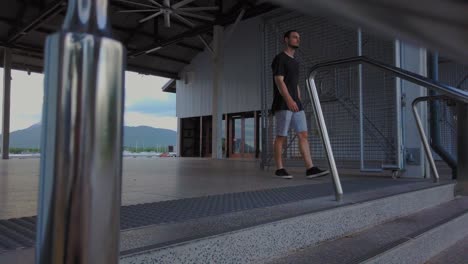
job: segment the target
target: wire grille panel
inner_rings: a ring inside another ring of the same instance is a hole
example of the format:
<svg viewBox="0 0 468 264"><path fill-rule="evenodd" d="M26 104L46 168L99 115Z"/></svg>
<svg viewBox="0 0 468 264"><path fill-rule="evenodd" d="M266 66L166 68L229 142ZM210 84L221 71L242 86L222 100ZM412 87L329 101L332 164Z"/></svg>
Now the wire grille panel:
<svg viewBox="0 0 468 264"><path fill-rule="evenodd" d="M283 49L282 37L284 32L293 29L298 31L301 35L301 46L295 56L300 64L300 88L309 128L309 138L312 154L314 160L325 160L325 155L313 115L313 110L307 93L305 80L312 66L320 62L354 56L358 56L358 34L356 29L334 24L326 18L305 16L294 12L289 12L266 20L264 35L264 54L265 72L264 111L270 110L273 97L273 81L271 69L271 62L276 54L280 53ZM316 78L316 83L337 165L342 167L348 164L359 164L360 156L359 97L358 74L358 66L339 68L319 72ZM367 67L363 67L362 76L363 82L364 157L369 163L386 164L396 164L396 122L395 107L396 103L395 78ZM381 39L363 32L362 54L394 65L394 41ZM272 162L275 126L274 119L270 115L267 119L267 128L264 148L267 152L265 164L269 166ZM301 158L295 134L292 130L288 137L288 147L283 155L287 162Z"/></svg>
<svg viewBox="0 0 468 264"><path fill-rule="evenodd" d="M455 104L452 102L442 101L437 104L439 112L439 132L441 136L441 144L445 149L449 153L456 159L457 155L457 134L456 111ZM464 65L449 61L440 60L439 63L439 81L448 85L466 90L468 90L468 65ZM436 154L435 158L440 159Z"/></svg>

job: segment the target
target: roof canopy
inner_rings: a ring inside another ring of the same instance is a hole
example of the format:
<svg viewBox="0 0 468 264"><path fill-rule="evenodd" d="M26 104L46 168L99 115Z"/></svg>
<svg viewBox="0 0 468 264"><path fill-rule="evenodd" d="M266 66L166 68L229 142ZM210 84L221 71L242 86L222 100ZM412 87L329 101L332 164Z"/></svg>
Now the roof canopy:
<svg viewBox="0 0 468 264"><path fill-rule="evenodd" d="M275 5L266 2L226 0L110 0L109 14L111 21L113 33L113 37L119 40L126 46L128 54L128 70L141 73L176 79L180 70L191 61L196 54L204 50L203 41L210 42L214 25L228 25L234 23L241 13L243 19L253 17L275 9ZM61 0L1 0L0 5L0 46L12 48L13 54L13 68L33 72L42 72L43 64L43 49L45 40L48 35L59 30L65 17L67 1ZM0 55L0 65L3 61ZM165 5L170 2L170 6Z"/></svg>

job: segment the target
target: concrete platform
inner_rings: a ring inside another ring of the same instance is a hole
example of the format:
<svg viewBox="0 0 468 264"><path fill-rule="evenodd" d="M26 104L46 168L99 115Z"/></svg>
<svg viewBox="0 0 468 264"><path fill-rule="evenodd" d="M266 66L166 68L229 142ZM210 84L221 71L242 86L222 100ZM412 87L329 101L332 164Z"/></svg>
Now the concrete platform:
<svg viewBox="0 0 468 264"><path fill-rule="evenodd" d="M227 196L245 202L246 194L250 203L270 202L269 206L220 212L215 215L209 215L200 218L195 215L190 219L183 218L173 222L156 222L152 225L148 224L121 231L121 252L123 259L129 260L143 252L152 252L168 251L171 256L171 250L182 245L194 248L175 255L182 257L191 252L197 254L199 246L212 240L224 241L224 236L236 236L236 233L251 236L251 239L233 241L228 248L234 246L238 248L245 247L246 241L259 241L254 245L264 247L280 238L271 240L271 235L261 234L266 227L286 224L288 227L274 227L275 236L283 234L281 239L290 236L300 230L308 230L304 225L312 227L319 232L312 236L304 236L305 241L326 239L330 235L334 236L341 232L348 232L357 226L367 225L446 201L453 197L453 183L435 185L427 181L419 181L375 179L345 179L343 182L349 193L343 202L337 203L332 195L324 195L323 190L328 183L304 185L232 194ZM0 252L0 263L33 263L34 249L26 245L22 248ZM6 234L9 238L17 232L22 233L20 243L25 239L34 240L33 228L24 234L25 227L11 225L12 220L1 220L0 226L13 226L13 230ZM145 205L135 218L146 221L153 218L155 214L145 213L149 206L157 206L168 202L159 202ZM220 245L228 246L224 242L208 248L202 245L200 253L210 255L219 253L221 249L215 249ZM203 202L209 208L216 206L224 195L213 195ZM303 220L291 226L288 222L303 218L322 218L327 215L332 218L324 222L311 219ZM199 197L172 201L171 203L191 204ZM269 251L250 251L250 258ZM286 193L283 198L275 199L275 194ZM198 263L189 258L183 263ZM177 215L185 215L188 211L179 211ZM218 256L228 256L229 250ZM339 225L330 229L330 225L334 226L333 222ZM293 199L284 199L284 197L296 197ZM250 230L259 230L250 234ZM130 263L147 263L143 261ZM299 240L294 243L304 243ZM229 209L229 206L221 206Z"/></svg>
<svg viewBox="0 0 468 264"><path fill-rule="evenodd" d="M292 180L275 179L271 177L273 171L261 171L256 161L164 158L124 158L121 248L121 256L130 256L142 251L152 251L190 241L215 236L304 215L354 205L360 207L364 203L396 195L440 187L444 188L443 196L435 198L425 194L417 202L432 204L444 201L453 196L452 187L453 183L445 182L435 185L430 180L412 179L394 179L379 177L342 177L345 199L340 203L334 202L333 189L330 177L308 180L303 177L304 170L290 170L296 177ZM0 236L7 238L19 232L22 236L16 243L20 246L13 250L4 250L0 254L0 263L32 263L34 248L34 218L10 219L36 215L36 207L39 159L14 159L7 161L0 161L0 217ZM377 219L388 211L376 214ZM399 205L396 210L401 211Z"/></svg>
<svg viewBox="0 0 468 264"><path fill-rule="evenodd" d="M128 205L220 194L300 185L314 183L321 183L327 179L311 181L307 180L302 177L305 172L301 170L292 170L298 177L291 181L280 180L271 178L272 172L260 170L257 161L225 160L197 159L185 158L140 158L125 158L123 164L122 205ZM37 215L37 206L39 171L39 159L35 158L23 159L0 160L0 219L6 219Z"/></svg>
<svg viewBox="0 0 468 264"><path fill-rule="evenodd" d="M123 167L122 205L130 205L212 195L301 185L330 182L330 178L316 179L312 181L304 179L305 170L296 167L288 170L296 176L293 180L272 179L273 167L268 171L262 171L257 161L247 160L218 160L191 158L175 158L140 157L136 158L124 158ZM8 160L0 160L0 219L16 218L37 215L37 206L39 171L39 158L27 158L23 159L15 158ZM340 176L352 175L356 176L357 170L339 169ZM380 178L384 177L388 179L391 174L386 173L367 174Z"/></svg>

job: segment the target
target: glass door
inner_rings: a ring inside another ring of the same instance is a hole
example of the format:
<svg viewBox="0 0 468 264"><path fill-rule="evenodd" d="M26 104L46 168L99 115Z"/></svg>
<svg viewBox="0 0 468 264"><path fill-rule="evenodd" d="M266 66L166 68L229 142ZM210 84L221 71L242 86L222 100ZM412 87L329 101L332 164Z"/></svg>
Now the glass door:
<svg viewBox="0 0 468 264"><path fill-rule="evenodd" d="M256 126L255 117L253 113L245 113L243 114L231 115L228 122L229 126L229 136L230 140L229 145L229 153L231 158L255 158L256 154L257 143L257 139L256 135L257 131Z"/></svg>
<svg viewBox="0 0 468 264"><path fill-rule="evenodd" d="M230 156L234 158L238 158L242 157L243 152L244 138L243 140L242 126L243 120L242 116L233 116L230 121L231 127L231 148L230 146L231 151Z"/></svg>

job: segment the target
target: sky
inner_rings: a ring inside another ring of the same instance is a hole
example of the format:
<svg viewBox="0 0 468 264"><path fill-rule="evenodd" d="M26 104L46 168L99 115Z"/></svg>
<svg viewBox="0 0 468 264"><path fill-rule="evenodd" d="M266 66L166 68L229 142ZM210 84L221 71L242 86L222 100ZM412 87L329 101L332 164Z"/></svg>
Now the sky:
<svg viewBox="0 0 468 264"><path fill-rule="evenodd" d="M126 72L126 86L125 111L124 122L126 126L141 126L141 125L174 130L177 131L177 118L175 117L176 105L176 98L175 94L162 92L161 88L169 79L165 78L139 74L132 72ZM39 123L41 119L42 106L43 100L43 74L32 73L28 76L27 72L12 70L11 93L11 108L10 131L14 131L27 128L34 124ZM0 106L3 106L3 68L0 68ZM0 121L1 119L3 107L0 107Z"/></svg>

